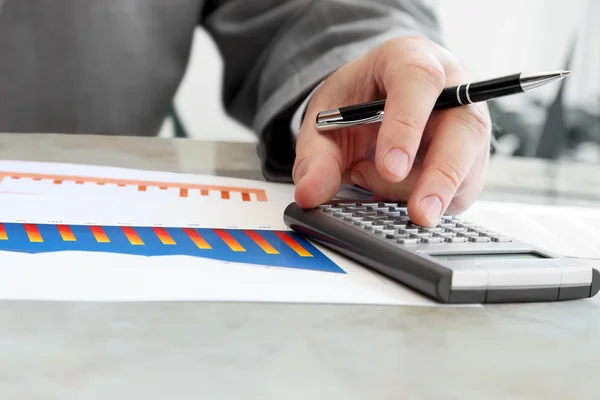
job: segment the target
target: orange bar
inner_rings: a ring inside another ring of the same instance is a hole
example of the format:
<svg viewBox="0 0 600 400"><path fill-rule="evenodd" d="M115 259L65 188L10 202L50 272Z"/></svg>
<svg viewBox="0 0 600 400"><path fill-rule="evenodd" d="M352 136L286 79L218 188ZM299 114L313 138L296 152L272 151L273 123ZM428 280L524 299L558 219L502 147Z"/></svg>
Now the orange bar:
<svg viewBox="0 0 600 400"><path fill-rule="evenodd" d="M230 195L228 191L222 191L221 194L221 198L224 199L230 199Z"/></svg>
<svg viewBox="0 0 600 400"><path fill-rule="evenodd" d="M213 231L229 246L232 251L239 252L244 252L246 251L229 233L224 230L220 229L214 229Z"/></svg>
<svg viewBox="0 0 600 400"><path fill-rule="evenodd" d="M83 181L76 181L76 184L82 184L85 182Z"/></svg>
<svg viewBox="0 0 600 400"><path fill-rule="evenodd" d="M181 188L180 191L180 197L186 198L187 196L188 198L188 189L186 188Z"/></svg>
<svg viewBox="0 0 600 400"><path fill-rule="evenodd" d="M233 187L213 185L182 183L158 181L153 181L135 180L101 177L97 177L47 174L23 172L16 172L0 171L0 176L16 179L23 178L32 178L44 180L51 180L56 184L60 184L64 182L78 182L104 184L115 184L120 187L124 187L128 185L143 186L157 186L164 190L168 188L181 189L181 197L187 197L188 190L206 190L207 192L211 190L217 191L236 192L255 194L257 201L262 202L267 202L267 196L266 191L262 189L242 187Z"/></svg>
<svg viewBox="0 0 600 400"><path fill-rule="evenodd" d="M201 236L196 230L189 228L183 228L184 233L186 233L191 240L201 249L212 249L212 248Z"/></svg>
<svg viewBox="0 0 600 400"><path fill-rule="evenodd" d="M242 192L242 200L244 201L248 201L252 200L250 198L250 194L246 192Z"/></svg>
<svg viewBox="0 0 600 400"><path fill-rule="evenodd" d="M32 224L23 224L24 227L30 242L36 242L40 243L44 241L43 240L36 225Z"/></svg>
<svg viewBox="0 0 600 400"><path fill-rule="evenodd" d="M90 226L90 229L95 238L97 242L102 243L110 243L110 241L103 229L99 226Z"/></svg>
<svg viewBox="0 0 600 400"><path fill-rule="evenodd" d="M254 231L245 231L246 234L258 245L268 254L279 254L279 252L266 241L258 232Z"/></svg>
<svg viewBox="0 0 600 400"><path fill-rule="evenodd" d="M138 186L138 191L146 191L147 187L143 185L139 185L141 186Z"/></svg>
<svg viewBox="0 0 600 400"><path fill-rule="evenodd" d="M69 226L63 225L57 225L57 228L64 242L65 241L76 241L76 239Z"/></svg>
<svg viewBox="0 0 600 400"><path fill-rule="evenodd" d="M176 243L166 230L163 228L158 227L154 227L153 230L162 243L166 245L175 245Z"/></svg>
<svg viewBox="0 0 600 400"><path fill-rule="evenodd" d="M277 236L293 250L299 255L302 257L312 257L312 255L290 236L284 232L275 232Z"/></svg>
<svg viewBox="0 0 600 400"><path fill-rule="evenodd" d="M122 226L122 230L132 245L144 245L144 243L139 236L135 231L134 228L130 227Z"/></svg>
<svg viewBox="0 0 600 400"><path fill-rule="evenodd" d="M6 231L3 224L0 223L0 240L8 240L7 232Z"/></svg>
<svg viewBox="0 0 600 400"><path fill-rule="evenodd" d="M201 195L203 196L207 196L209 195L209 191L205 189L201 189Z"/></svg>

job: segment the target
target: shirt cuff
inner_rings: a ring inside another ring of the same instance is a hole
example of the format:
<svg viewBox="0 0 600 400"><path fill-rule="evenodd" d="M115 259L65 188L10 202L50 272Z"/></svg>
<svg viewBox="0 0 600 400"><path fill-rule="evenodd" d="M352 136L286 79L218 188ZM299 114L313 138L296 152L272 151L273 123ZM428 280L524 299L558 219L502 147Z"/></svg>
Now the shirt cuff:
<svg viewBox="0 0 600 400"><path fill-rule="evenodd" d="M296 111L292 118L290 122L290 129L296 139L300 130L308 104L318 89L322 86L323 82L320 82L312 91L301 104Z"/></svg>

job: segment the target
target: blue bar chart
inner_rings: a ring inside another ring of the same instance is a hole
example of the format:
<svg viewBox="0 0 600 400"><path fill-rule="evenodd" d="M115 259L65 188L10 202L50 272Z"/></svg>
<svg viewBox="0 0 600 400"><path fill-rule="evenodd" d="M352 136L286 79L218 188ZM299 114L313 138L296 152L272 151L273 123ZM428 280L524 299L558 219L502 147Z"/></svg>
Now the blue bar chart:
<svg viewBox="0 0 600 400"><path fill-rule="evenodd" d="M268 267L276 267L336 273L346 273L307 240L290 231L166 227L98 226L12 223L0 223L0 251L16 252L33 254L74 251L96 253L111 253L149 257L166 256L186 256L212 259L227 262L250 264Z"/></svg>

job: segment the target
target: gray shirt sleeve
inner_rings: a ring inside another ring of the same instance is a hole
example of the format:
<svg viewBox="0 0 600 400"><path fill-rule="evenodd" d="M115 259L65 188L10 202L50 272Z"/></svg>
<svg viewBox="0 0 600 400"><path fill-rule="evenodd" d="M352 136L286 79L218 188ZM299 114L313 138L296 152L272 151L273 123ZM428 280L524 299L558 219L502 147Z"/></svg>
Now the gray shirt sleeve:
<svg viewBox="0 0 600 400"><path fill-rule="evenodd" d="M294 156L294 139L290 129L290 120L305 97L327 76L343 65L363 55L386 40L405 35L418 34L439 42L439 26L430 2L410 0L357 0L345 2L333 0L230 0L208 2L203 13L203 24L216 42L224 61L223 99L225 108L231 116L252 129L259 135L259 153L262 159L264 176L269 180L290 182Z"/></svg>

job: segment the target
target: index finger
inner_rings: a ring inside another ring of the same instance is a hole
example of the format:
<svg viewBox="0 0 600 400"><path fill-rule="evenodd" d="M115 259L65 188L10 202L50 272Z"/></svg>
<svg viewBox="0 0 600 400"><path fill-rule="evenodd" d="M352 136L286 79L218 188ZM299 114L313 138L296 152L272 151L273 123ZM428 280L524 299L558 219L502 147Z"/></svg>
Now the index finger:
<svg viewBox="0 0 600 400"><path fill-rule="evenodd" d="M378 134L375 162L378 171L383 178L391 182L398 182L404 180L411 169L421 142L422 135L436 101L445 86L446 80L444 67L429 45L425 45L421 40L405 39L397 44L393 44L382 52L383 63L379 63L375 73L386 93L385 114Z"/></svg>

